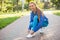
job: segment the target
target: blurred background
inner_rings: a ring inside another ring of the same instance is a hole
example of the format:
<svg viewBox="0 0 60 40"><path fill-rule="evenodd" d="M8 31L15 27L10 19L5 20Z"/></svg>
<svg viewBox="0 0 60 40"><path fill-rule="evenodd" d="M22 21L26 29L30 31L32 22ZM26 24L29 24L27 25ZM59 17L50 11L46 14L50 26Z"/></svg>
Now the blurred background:
<svg viewBox="0 0 60 40"><path fill-rule="evenodd" d="M35 38L34 36L32 39L29 40L60 40L60 31L59 33L60 29L60 21L59 23L60 19L60 0L0 0L0 40L11 40L16 39L20 40L18 39L24 40L28 40L30 39L26 39L27 29L29 24L29 20L30 14L31 11L30 11L28 6L29 2L34 1L32 2L36 3L37 6L41 9L48 19L49 20L49 24L45 30L44 28L44 33L40 35L40 30L39 32L38 30L39 34L38 32ZM45 33L46 33L46 34L45 35Z"/></svg>
<svg viewBox="0 0 60 40"><path fill-rule="evenodd" d="M29 10L28 6L29 2L33 1L34 2L36 3L38 7L44 11L53 11L55 14L55 11L57 15L60 15L60 0L0 0L0 29L4 28L6 26L15 20L21 17L22 16L27 14L27 12L28 14L30 10Z"/></svg>
<svg viewBox="0 0 60 40"><path fill-rule="evenodd" d="M60 8L60 0L0 0L0 12L12 12L25 10L29 10L28 5L30 1L33 1L34 2L42 9L55 10L59 10Z"/></svg>

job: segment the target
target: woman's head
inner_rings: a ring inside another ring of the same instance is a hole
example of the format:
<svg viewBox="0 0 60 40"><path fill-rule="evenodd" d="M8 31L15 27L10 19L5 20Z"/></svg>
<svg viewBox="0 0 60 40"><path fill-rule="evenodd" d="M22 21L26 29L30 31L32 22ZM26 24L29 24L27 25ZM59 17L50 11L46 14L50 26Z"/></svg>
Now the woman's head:
<svg viewBox="0 0 60 40"><path fill-rule="evenodd" d="M34 2L30 2L29 5L30 10L36 12L37 11L39 21L40 19L40 13L41 13L43 12L39 9L41 8L38 8Z"/></svg>
<svg viewBox="0 0 60 40"><path fill-rule="evenodd" d="M36 4L34 2L30 2L29 5L30 10L34 11L36 8Z"/></svg>

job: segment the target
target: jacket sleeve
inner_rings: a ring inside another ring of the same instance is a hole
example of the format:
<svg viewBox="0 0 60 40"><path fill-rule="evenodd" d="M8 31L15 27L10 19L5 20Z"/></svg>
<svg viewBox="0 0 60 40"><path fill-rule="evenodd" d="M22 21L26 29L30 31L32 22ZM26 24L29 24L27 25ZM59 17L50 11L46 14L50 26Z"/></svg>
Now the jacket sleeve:
<svg viewBox="0 0 60 40"><path fill-rule="evenodd" d="M43 16L41 14L40 19L40 21L38 23L36 27L37 27L41 28L43 24Z"/></svg>
<svg viewBox="0 0 60 40"><path fill-rule="evenodd" d="M38 27L40 27L41 28L43 24L43 19L40 19L40 21L37 26Z"/></svg>
<svg viewBox="0 0 60 40"><path fill-rule="evenodd" d="M31 12L30 17L30 22L33 22L33 12Z"/></svg>
<svg viewBox="0 0 60 40"><path fill-rule="evenodd" d="M49 24L48 22L48 18L45 16L41 16L40 19L40 21L37 26L38 27L40 28L45 27Z"/></svg>

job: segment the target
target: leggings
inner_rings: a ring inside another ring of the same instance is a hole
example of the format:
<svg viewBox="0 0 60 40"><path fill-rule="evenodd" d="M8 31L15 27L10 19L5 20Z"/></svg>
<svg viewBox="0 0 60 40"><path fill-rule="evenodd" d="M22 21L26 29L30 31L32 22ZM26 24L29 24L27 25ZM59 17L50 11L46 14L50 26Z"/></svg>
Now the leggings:
<svg viewBox="0 0 60 40"><path fill-rule="evenodd" d="M37 26L39 22L38 21L38 16L36 14L33 19L33 22L30 22L28 29L31 30L33 30L35 32L39 30L42 26L42 23L40 23L40 26Z"/></svg>

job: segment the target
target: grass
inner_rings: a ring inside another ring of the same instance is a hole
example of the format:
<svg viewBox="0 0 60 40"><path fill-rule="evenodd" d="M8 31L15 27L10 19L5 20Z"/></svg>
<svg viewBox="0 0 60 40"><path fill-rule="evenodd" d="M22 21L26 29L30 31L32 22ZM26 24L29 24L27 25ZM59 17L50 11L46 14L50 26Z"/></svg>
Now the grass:
<svg viewBox="0 0 60 40"><path fill-rule="evenodd" d="M54 10L53 13L55 15L60 16L60 10Z"/></svg>
<svg viewBox="0 0 60 40"><path fill-rule="evenodd" d="M0 19L0 29L4 28L5 27L20 17L15 17L17 16L13 17L3 18Z"/></svg>
<svg viewBox="0 0 60 40"><path fill-rule="evenodd" d="M60 12L57 12L53 14L56 14L54 15L60 16Z"/></svg>
<svg viewBox="0 0 60 40"><path fill-rule="evenodd" d="M27 15L28 12L29 14L29 11L26 11L22 12L10 12L6 13L0 12L0 29L6 28L5 27L13 22L22 16Z"/></svg>

